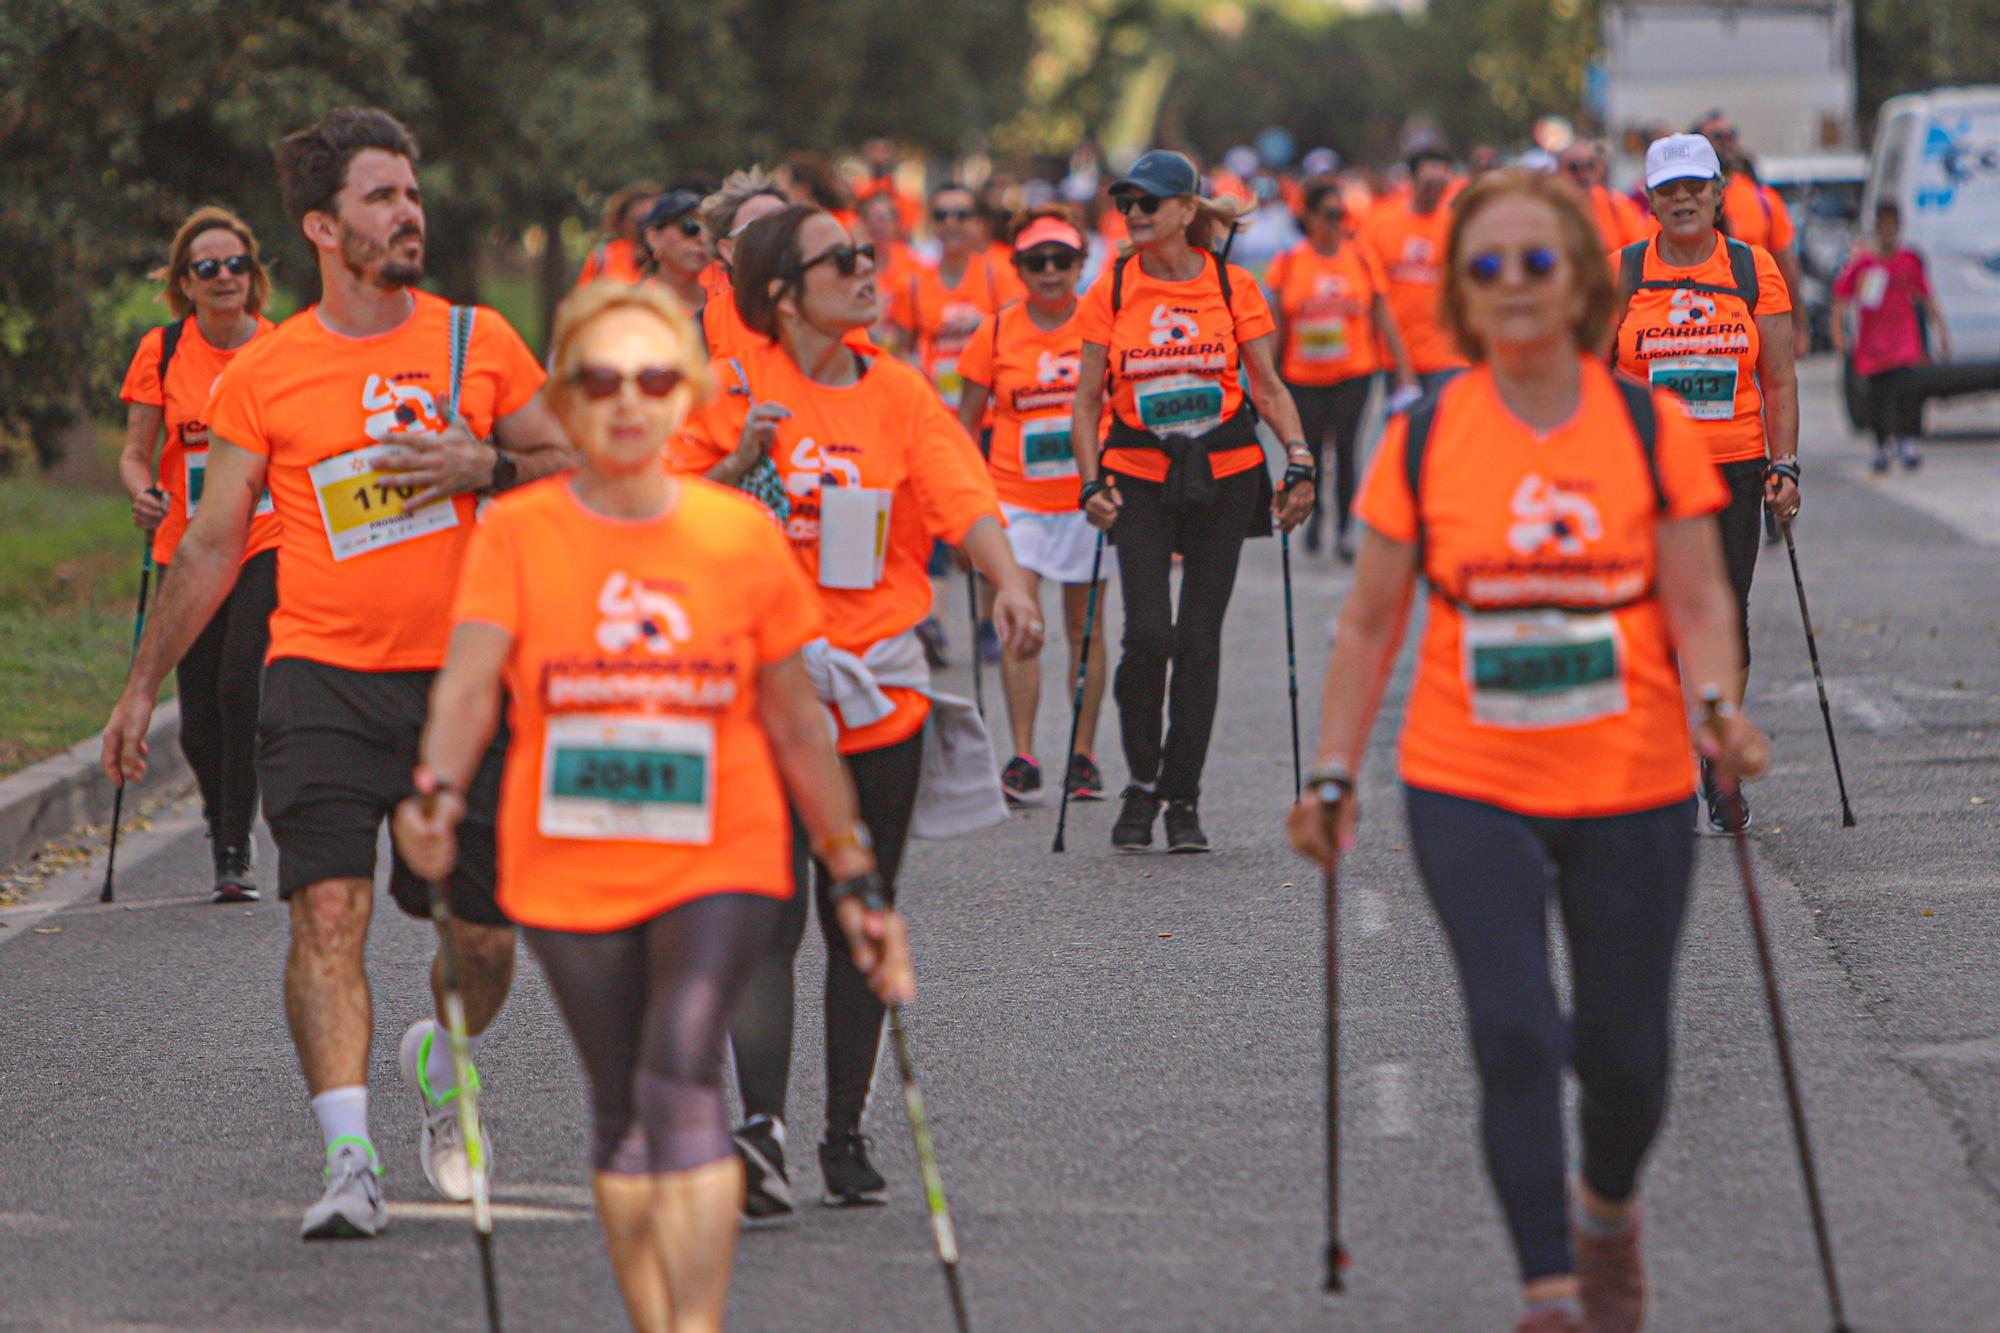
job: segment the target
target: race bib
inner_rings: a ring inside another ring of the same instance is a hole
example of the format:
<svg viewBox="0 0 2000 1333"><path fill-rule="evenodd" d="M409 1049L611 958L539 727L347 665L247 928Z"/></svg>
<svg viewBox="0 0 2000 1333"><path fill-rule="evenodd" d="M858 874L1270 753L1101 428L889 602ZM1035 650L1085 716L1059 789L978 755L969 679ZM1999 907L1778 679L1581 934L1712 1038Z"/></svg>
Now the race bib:
<svg viewBox="0 0 2000 1333"><path fill-rule="evenodd" d="M1889 272L1885 267L1874 265L1866 269L1861 276L1858 288L1859 303L1863 308L1871 310L1878 309L1887 293L1889 282Z"/></svg>
<svg viewBox="0 0 2000 1333"><path fill-rule="evenodd" d="M1628 707L1622 633L1615 614L1576 615L1552 610L1509 612L1466 611L1463 618L1463 666L1473 721L1479 725L1518 730L1577 725L1624 714Z"/></svg>
<svg viewBox="0 0 2000 1333"><path fill-rule="evenodd" d="M543 837L582 840L631 840L705 846L712 840L715 755L715 725L702 720L583 715L556 718L546 725L537 828Z"/></svg>
<svg viewBox="0 0 2000 1333"><path fill-rule="evenodd" d="M822 484L819 491L820 512L818 584L827 588L855 590L873 589L881 580L885 563L893 492L887 489Z"/></svg>
<svg viewBox="0 0 2000 1333"><path fill-rule="evenodd" d="M1195 375L1174 375L1143 383L1135 388L1135 399L1142 427L1158 435L1198 437L1222 423L1223 387L1218 381Z"/></svg>
<svg viewBox="0 0 2000 1333"><path fill-rule="evenodd" d="M192 520L203 492L208 449L183 449L187 517ZM270 494L267 490L261 494L252 516L274 513L274 508Z"/></svg>
<svg viewBox="0 0 2000 1333"><path fill-rule="evenodd" d="M1299 323L1296 334L1296 352L1301 361L1312 363L1344 362L1349 356L1348 320L1340 316L1329 316Z"/></svg>
<svg viewBox="0 0 2000 1333"><path fill-rule="evenodd" d="M1064 413L1023 420L1021 440L1022 472L1030 480L1050 480L1078 477L1078 470L1072 447L1070 417Z"/></svg>
<svg viewBox="0 0 2000 1333"><path fill-rule="evenodd" d="M964 380L958 371L958 360L955 356L939 357L932 360L930 370L932 382L947 406L956 409L961 398Z"/></svg>
<svg viewBox="0 0 2000 1333"><path fill-rule="evenodd" d="M396 481L396 474L377 474L374 462L397 446L373 445L326 459L308 469L333 556L338 561L455 527L459 522L455 505L447 499L411 511L404 508L421 488Z"/></svg>
<svg viewBox="0 0 2000 1333"><path fill-rule="evenodd" d="M1687 356L1654 361L1649 366L1649 379L1653 387L1668 389L1677 396L1688 419L1699 421L1727 421L1734 417L1740 363L1729 357Z"/></svg>

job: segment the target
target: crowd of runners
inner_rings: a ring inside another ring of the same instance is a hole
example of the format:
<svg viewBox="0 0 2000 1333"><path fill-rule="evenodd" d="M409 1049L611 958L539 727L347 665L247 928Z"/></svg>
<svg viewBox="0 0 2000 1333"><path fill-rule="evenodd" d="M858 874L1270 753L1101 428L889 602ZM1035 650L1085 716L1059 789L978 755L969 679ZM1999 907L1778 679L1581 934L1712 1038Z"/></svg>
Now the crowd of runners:
<svg viewBox="0 0 2000 1333"><path fill-rule="evenodd" d="M319 301L274 327L258 239L235 213L203 207L172 237L160 275L175 321L144 336L126 377L123 477L162 581L102 751L114 782L141 776L155 695L170 670L213 847L217 901L258 899L251 824L262 807L291 921L284 1005L322 1141L323 1187L301 1225L305 1239L375 1236L387 1224L366 1079L374 1024L365 960L382 826L394 826L389 897L413 917L449 903L430 1012L403 1029L399 1061L430 1187L464 1201L495 1157L446 1033L449 988L473 1053L510 991L518 931L547 975L589 1083L591 1178L611 1262L635 1328L720 1328L738 1224L783 1221L797 1207L789 1096L796 958L810 910L823 934L826 1098L816 1140L822 1200L846 1208L887 1198L863 1125L885 1018L917 985L898 897L909 840L966 834L1050 799L1036 745L1046 613L1061 616L1071 717L1050 777L1064 806L1108 796L1098 714L1110 678L1124 774L1111 848L1206 853L1200 788L1221 688L1222 633L1247 539L1293 534L1352 569L1290 841L1329 870L1356 836L1360 760L1419 585L1428 607L1400 748L1413 855L1457 961L1480 1083L1486 1158L1524 1282L1520 1330L1633 1330L1645 1316L1637 1182L1666 1101L1671 984L1698 826L1740 833L1767 747L1744 713L1749 590L1767 517L1786 529L1799 512L1796 265L1783 201L1753 180L1724 117L1652 141L1633 196L1607 187L1603 146L1582 142L1511 165L1422 143L1388 176L1314 150L1292 172L1234 153L1205 171L1185 153L1153 149L1116 174L1082 151L1059 180L937 181L921 196L882 140L853 179L812 158L618 191L541 360L500 313L428 294L418 145L389 113L343 108L283 139L277 187L318 261ZM1856 360L1878 386L1878 467L1919 462L1897 388L1920 311L1944 337L1922 270L1886 213L1836 292L1856 316ZM957 653L999 669L1007 735L931 675ZM1559 1008L1543 939L1552 894L1568 922L1575 1014ZM1565 1166L1563 1067L1583 1084L1581 1178ZM962 643L932 613L956 567L977 608ZM1114 667L1104 592L1122 593ZM730 1123L724 1075L732 1063L744 1119Z"/></svg>

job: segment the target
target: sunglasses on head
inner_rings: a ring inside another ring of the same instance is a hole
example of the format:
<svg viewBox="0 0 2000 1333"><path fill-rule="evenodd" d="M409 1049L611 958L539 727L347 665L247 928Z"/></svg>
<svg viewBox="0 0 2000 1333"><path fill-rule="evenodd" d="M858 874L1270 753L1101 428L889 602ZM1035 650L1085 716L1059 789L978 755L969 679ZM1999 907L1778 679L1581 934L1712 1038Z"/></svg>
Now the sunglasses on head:
<svg viewBox="0 0 2000 1333"><path fill-rule="evenodd" d="M1541 281L1550 276L1560 262L1556 251L1536 245L1517 252L1523 274L1531 281ZM1507 255L1498 251L1485 251L1471 257L1465 270L1474 283L1483 286L1496 282L1505 271Z"/></svg>
<svg viewBox="0 0 2000 1333"><path fill-rule="evenodd" d="M973 210L962 208L937 208L932 210L931 216L935 222L942 223L953 221L966 221L972 219L974 215Z"/></svg>
<svg viewBox="0 0 2000 1333"><path fill-rule="evenodd" d="M1120 212L1128 216L1136 210L1148 216L1155 214L1163 202L1162 197L1134 192L1117 195L1114 200L1115 205Z"/></svg>
<svg viewBox="0 0 2000 1333"><path fill-rule="evenodd" d="M797 270L801 278L808 270L822 263L832 262L842 277L852 277L857 271L860 261L865 258L872 266L876 253L873 243L863 243L858 245L847 244L837 245L808 260L802 261Z"/></svg>
<svg viewBox="0 0 2000 1333"><path fill-rule="evenodd" d="M1016 256L1015 265L1027 273L1039 274L1052 267L1059 272L1068 272L1075 266L1079 257L1075 251L1066 247L1056 247L1050 250Z"/></svg>
<svg viewBox="0 0 2000 1333"><path fill-rule="evenodd" d="M203 281L212 281L225 269L232 275L240 276L250 271L252 264L251 258L246 254L236 254L223 259L207 258L194 261L189 266L190 272Z"/></svg>
<svg viewBox="0 0 2000 1333"><path fill-rule="evenodd" d="M677 369L656 366L643 368L631 375L608 366L582 364L572 372L572 382L585 397L594 401L607 400L617 395L628 380L632 381L643 396L661 400L672 394L684 381L684 373Z"/></svg>

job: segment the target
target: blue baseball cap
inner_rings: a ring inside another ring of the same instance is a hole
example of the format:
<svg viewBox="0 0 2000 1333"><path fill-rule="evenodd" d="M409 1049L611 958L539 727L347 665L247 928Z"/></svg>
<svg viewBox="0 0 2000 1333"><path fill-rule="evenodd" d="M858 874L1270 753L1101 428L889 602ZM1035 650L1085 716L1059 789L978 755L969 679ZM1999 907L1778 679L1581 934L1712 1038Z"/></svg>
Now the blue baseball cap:
<svg viewBox="0 0 2000 1333"><path fill-rule="evenodd" d="M1155 149L1142 154L1125 175L1112 182L1108 189L1111 194L1138 193L1165 198L1199 194L1199 177L1192 162L1182 154L1168 150Z"/></svg>

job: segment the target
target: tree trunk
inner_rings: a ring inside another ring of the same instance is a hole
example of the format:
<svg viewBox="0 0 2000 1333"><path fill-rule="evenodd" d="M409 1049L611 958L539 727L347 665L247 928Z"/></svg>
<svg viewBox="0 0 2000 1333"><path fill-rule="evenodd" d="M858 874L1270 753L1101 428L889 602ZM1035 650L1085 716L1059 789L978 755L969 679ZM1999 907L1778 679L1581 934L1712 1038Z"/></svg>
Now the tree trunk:
<svg viewBox="0 0 2000 1333"><path fill-rule="evenodd" d="M573 278L568 257L563 247L562 230L567 213L560 203L550 202L542 208L539 223L545 234L545 242L538 267L538 291L540 303L541 327L540 345L546 351L551 341L554 315L557 306L566 294Z"/></svg>

